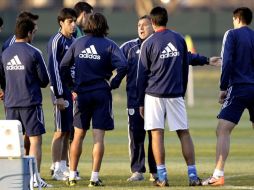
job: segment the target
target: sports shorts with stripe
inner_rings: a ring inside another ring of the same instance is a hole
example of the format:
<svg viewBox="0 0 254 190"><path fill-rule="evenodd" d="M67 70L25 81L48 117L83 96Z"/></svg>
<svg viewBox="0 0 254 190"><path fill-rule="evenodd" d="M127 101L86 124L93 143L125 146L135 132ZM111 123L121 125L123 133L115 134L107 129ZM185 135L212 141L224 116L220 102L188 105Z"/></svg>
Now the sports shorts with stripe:
<svg viewBox="0 0 254 190"><path fill-rule="evenodd" d="M74 115L74 123L73 121L74 127L76 127L81 129L88 130L90 127L90 123L92 119L92 125L93 129L109 130L113 130L114 128L113 114L112 107L112 98L111 91L108 89L97 89L99 90L95 90L82 93L78 94L77 99L77 106Z"/></svg>
<svg viewBox="0 0 254 190"><path fill-rule="evenodd" d="M185 130L189 128L188 126L187 115L184 100L182 97L174 98L164 98L156 97L146 94L145 97L145 105L144 107L145 111L144 115L145 125L145 130L162 129L164 129L165 125L165 121L167 120L168 126L170 131L183 130Z"/></svg>
<svg viewBox="0 0 254 190"><path fill-rule="evenodd" d="M238 124L239 121L245 109L248 109L250 115L250 119L253 123L254 121L254 83L253 85L249 84L238 84L240 85L235 85L230 87L227 91L227 96L221 108L221 110L217 117L218 119L222 119L233 122L233 123Z"/></svg>
<svg viewBox="0 0 254 190"><path fill-rule="evenodd" d="M28 136L36 136L44 134L46 132L44 124L44 117L43 113L42 106L38 105L36 106L21 108L6 108L6 119L9 120L18 120L21 122L23 130L23 134L25 134Z"/></svg>

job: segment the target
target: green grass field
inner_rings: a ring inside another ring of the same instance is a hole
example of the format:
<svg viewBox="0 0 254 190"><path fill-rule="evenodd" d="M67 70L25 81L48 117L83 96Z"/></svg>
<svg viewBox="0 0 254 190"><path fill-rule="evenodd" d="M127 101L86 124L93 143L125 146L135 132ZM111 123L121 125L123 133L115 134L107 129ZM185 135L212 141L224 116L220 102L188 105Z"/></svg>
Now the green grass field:
<svg viewBox="0 0 254 190"><path fill-rule="evenodd" d="M216 140L215 131L217 123L216 116L221 106L217 103L218 92L219 70L211 67L202 68L197 66L194 70L195 106L191 108L187 108L189 119L190 130L195 145L197 169L201 178L209 177L213 171L215 163L215 148ZM145 173L146 181L130 183L125 180L130 176L128 149L127 122L126 108L125 81L120 88L113 93L115 124L115 130L107 133L105 137L105 153L100 174L100 176L106 186L102 189L109 190L131 189L140 190L155 189L149 180L149 174ZM233 132L231 140L231 146L230 155L227 161L225 170L226 180L224 187L217 187L216 189L254 189L254 132L249 121L249 117L247 112L245 112L239 124ZM63 190L72 189L78 190L83 189L88 189L88 185L91 171L91 157L92 143L91 132L89 131L83 145L83 153L79 164L79 168L82 179L75 188L70 188L66 186L64 182L58 182L51 180L49 173L49 168L51 164L51 155L50 151L52 135L54 128L52 106L50 100L49 89L44 89L44 110L47 132L43 137L43 158L41 170L41 175L50 183L54 185L54 189L59 189ZM166 162L169 178L170 189L215 189L210 187L188 187L187 174L186 166L182 156L179 140L177 138L176 133L167 131L165 134L166 154ZM1 111L1 119L4 119L3 109Z"/></svg>

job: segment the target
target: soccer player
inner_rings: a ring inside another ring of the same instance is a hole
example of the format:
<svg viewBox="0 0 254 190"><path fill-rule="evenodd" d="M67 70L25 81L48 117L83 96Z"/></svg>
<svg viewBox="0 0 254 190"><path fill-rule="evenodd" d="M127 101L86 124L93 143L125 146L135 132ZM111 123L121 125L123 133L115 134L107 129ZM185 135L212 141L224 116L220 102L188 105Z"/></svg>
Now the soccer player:
<svg viewBox="0 0 254 190"><path fill-rule="evenodd" d="M127 95L128 125L129 147L130 163L132 175L127 181L140 181L145 179L143 175L146 171L145 162L145 153L144 144L146 132L144 129L144 120L141 116L139 112L139 105L137 99L137 92L136 81L138 60L141 46L142 42L154 32L152 26L150 18L147 14L144 16L139 18L138 23L138 34L139 38L134 39L127 42L122 45L121 48L127 60L128 66L126 89ZM150 181L154 181L156 177L157 173L157 169L152 150L151 141L151 133L152 132L148 131L149 142L148 149L148 161L150 176Z"/></svg>
<svg viewBox="0 0 254 190"><path fill-rule="evenodd" d="M35 29L38 30L37 21L39 18L39 16L30 12L26 11L23 11L18 15L16 23L17 22L20 20L25 19L31 19L35 24ZM13 35L9 37L4 43L2 47L2 51L3 51L8 47L14 43L16 39L16 37L17 36Z"/></svg>
<svg viewBox="0 0 254 190"><path fill-rule="evenodd" d="M138 25L138 32L139 38L134 39L126 42L121 46L121 50L122 50L126 58L128 63L127 82L126 88L127 96L128 118L129 147L129 151L131 164L131 168L132 176L127 181L139 181L144 179L143 174L146 170L145 165L145 156L144 143L146 134L144 128L144 121L139 112L139 107L137 99L136 81L138 60L140 52L140 48L143 41L152 34L155 32L152 27L151 18L147 15L146 15L139 18ZM193 66L210 64L216 66L220 65L221 61L220 57L214 57L208 58L204 56L197 54L193 54L188 51L188 63ZM150 173L150 181L154 181L157 176L157 172L156 165L152 151L151 138L151 131L148 131L149 142L148 147L148 162Z"/></svg>
<svg viewBox="0 0 254 190"><path fill-rule="evenodd" d="M202 182L203 185L219 186L224 184L224 168L226 160L228 156L230 145L230 136L231 132L238 123L245 108L249 110L253 126L254 124L253 112L254 108L254 36L254 31L249 26L252 20L252 11L246 7L240 7L233 11L233 23L234 29L229 30L225 33L223 41L221 54L222 56L222 70L220 84L219 103L221 103L222 107L218 116L218 123L216 133L217 137L216 156L216 165L212 176Z"/></svg>
<svg viewBox="0 0 254 190"><path fill-rule="evenodd" d="M44 119L42 107L42 97L41 88L45 88L49 82L49 78L45 63L40 50L39 50L30 44L32 41L36 31L34 22L29 19L24 19L17 21L15 31L16 41L2 53L2 64L1 66L4 71L3 76L5 76L5 80L3 84L0 85L4 87L5 96L4 103L6 110L6 120L19 120L22 124L24 133L29 137L30 143L30 148L29 155L34 156L37 161L38 172L40 169L42 154L42 136L45 132ZM47 184L44 180L39 177L39 182L42 187L51 187L51 185ZM38 182L34 181L34 187L38 187Z"/></svg>
<svg viewBox="0 0 254 190"><path fill-rule="evenodd" d="M77 15L77 19L76 23L77 25L76 30L74 34L74 37L77 38L83 36L84 36L84 25L87 18L89 14L91 14L93 12L93 8L90 4L86 2L81 1L77 3L76 3L74 7L74 11L75 10Z"/></svg>
<svg viewBox="0 0 254 190"><path fill-rule="evenodd" d="M194 186L201 185L201 181L196 172L194 146L189 131L187 121L187 116L183 97L184 97L187 88L188 70L188 53L186 44L184 38L179 34L166 28L168 17L166 9L161 7L156 7L151 10L150 14L153 28L155 33L145 40L142 45L140 55L138 66L137 86L138 88L138 99L140 107L140 114L144 116L145 126L145 130L151 130L152 138L152 148L156 163L158 179L154 182L156 186L169 186L165 162L164 133L164 128L165 118L167 117L169 127L171 131L176 131L181 143L183 155L187 164L188 168L189 185Z"/></svg>
<svg viewBox="0 0 254 190"><path fill-rule="evenodd" d="M106 37L108 29L107 19L101 13L92 13L89 16L84 28L86 35L78 39L74 42L66 53L60 65L60 72L64 83L69 85L77 95L77 106L75 111L74 120L75 131L73 141L70 150L70 176L68 181L68 185L72 186L76 185L75 175L78 163L82 150L82 144L86 134L90 127L90 121L92 120L94 147L93 145L92 158L93 156L92 170L89 187L98 186L103 186L102 182L99 177L99 173L104 152L104 141L105 131L114 129L113 115L112 110L112 99L111 90L119 87L122 79L126 74L127 70L127 65L125 57L118 46L111 40ZM75 63L75 71L74 84L71 76L71 72L70 68ZM113 69L117 71L115 76L111 79Z"/></svg>
<svg viewBox="0 0 254 190"><path fill-rule="evenodd" d="M69 134L72 126L73 120L73 115L72 108L73 110L72 96L71 92L66 86L62 84L59 73L60 62L68 49L74 40L73 34L75 31L76 23L76 13L73 9L69 8L64 8L59 12L57 20L60 27L59 32L51 37L48 43L48 67L50 75L50 82L52 95L52 99L54 107L55 129L54 135L52 141L52 149L51 147L53 165L51 167L52 170L54 170L52 178L56 180L66 180L68 173L66 173L67 169L66 164L67 156L69 141Z"/></svg>

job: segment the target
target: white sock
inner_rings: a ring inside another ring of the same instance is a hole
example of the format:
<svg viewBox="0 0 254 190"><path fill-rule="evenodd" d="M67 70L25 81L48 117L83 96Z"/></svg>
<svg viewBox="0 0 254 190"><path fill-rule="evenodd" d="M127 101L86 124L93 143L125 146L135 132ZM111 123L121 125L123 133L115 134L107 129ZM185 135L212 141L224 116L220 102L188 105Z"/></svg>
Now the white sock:
<svg viewBox="0 0 254 190"><path fill-rule="evenodd" d="M75 178L77 174L76 173L78 172L74 171L71 171L70 169L69 176L70 179L75 179Z"/></svg>
<svg viewBox="0 0 254 190"><path fill-rule="evenodd" d="M160 170L158 169L162 169L166 168L165 165L157 165L157 169Z"/></svg>
<svg viewBox="0 0 254 190"><path fill-rule="evenodd" d="M224 176L224 171L216 169L215 168L213 175L213 177L217 179L223 176Z"/></svg>
<svg viewBox="0 0 254 190"><path fill-rule="evenodd" d="M91 175L90 181L94 181L94 182L98 181L99 176L99 172L92 172Z"/></svg>
<svg viewBox="0 0 254 190"><path fill-rule="evenodd" d="M61 160L60 163L60 167L62 171L65 171L66 167L66 160Z"/></svg>
<svg viewBox="0 0 254 190"><path fill-rule="evenodd" d="M56 161L58 162L55 162L55 166L54 171L58 171L60 168L60 162Z"/></svg>

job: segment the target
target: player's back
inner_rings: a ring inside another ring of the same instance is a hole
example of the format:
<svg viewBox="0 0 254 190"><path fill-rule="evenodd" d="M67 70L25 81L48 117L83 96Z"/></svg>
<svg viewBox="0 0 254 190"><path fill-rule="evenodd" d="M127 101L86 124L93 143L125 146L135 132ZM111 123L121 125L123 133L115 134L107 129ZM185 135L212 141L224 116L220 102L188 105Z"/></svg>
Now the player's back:
<svg viewBox="0 0 254 190"><path fill-rule="evenodd" d="M231 72L229 80L230 86L234 84L254 84L254 31L248 27L246 26L240 28L232 30L229 30L224 40L225 42L225 47L226 45L225 52L223 48L222 50L222 54L224 60L223 65L226 61L226 65L230 65Z"/></svg>
<svg viewBox="0 0 254 190"><path fill-rule="evenodd" d="M5 107L28 107L34 105L40 105L42 101L42 96L41 92L40 87L46 87L49 81L47 71L40 51L31 45L27 43L23 42L16 42L9 47L4 51L2 55L2 59L5 75L6 80L5 99ZM40 66L44 63L44 68Z"/></svg>
<svg viewBox="0 0 254 190"><path fill-rule="evenodd" d="M74 52L75 66L75 81L76 85L82 88L82 91L91 90L101 88L110 88L106 81L109 80L112 75L112 71L123 63L120 62L125 62L124 56L117 45L114 42L107 38L101 37L85 36L76 40L71 47L70 50Z"/></svg>
<svg viewBox="0 0 254 190"><path fill-rule="evenodd" d="M148 68L150 72L148 76L148 85L146 89L146 93L162 97L176 97L183 96L185 89L185 85L187 78L188 73L187 52L186 44L182 36L174 31L168 30L163 30L156 32L152 35L145 41L143 43L142 48L141 46L140 62Z"/></svg>

